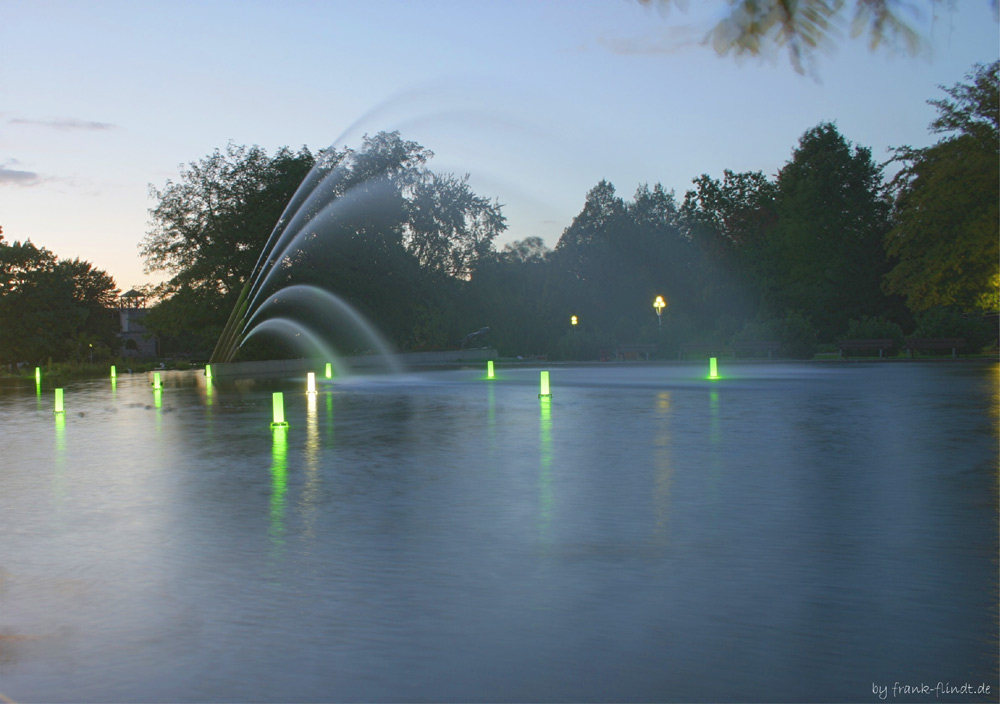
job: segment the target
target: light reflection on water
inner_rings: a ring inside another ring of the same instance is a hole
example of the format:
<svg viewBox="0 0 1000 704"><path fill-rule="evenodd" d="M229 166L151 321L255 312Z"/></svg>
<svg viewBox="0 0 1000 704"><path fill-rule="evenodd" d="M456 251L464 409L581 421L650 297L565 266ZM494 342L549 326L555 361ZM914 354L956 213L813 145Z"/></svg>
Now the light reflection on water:
<svg viewBox="0 0 1000 704"><path fill-rule="evenodd" d="M502 369L488 382L479 369L319 383L319 395L306 395L302 378L284 384L205 382L195 374L163 374L164 390L155 394L144 376L66 384L66 415L53 416L50 387L0 385L0 419L6 432L0 482L0 692L16 701L419 700L869 701L873 683L960 681L997 685L997 423L1000 411L997 364L725 365L719 381L705 382L703 368L685 365L552 367L552 399L537 399L537 370ZM271 391L284 390L288 430L269 428Z"/></svg>

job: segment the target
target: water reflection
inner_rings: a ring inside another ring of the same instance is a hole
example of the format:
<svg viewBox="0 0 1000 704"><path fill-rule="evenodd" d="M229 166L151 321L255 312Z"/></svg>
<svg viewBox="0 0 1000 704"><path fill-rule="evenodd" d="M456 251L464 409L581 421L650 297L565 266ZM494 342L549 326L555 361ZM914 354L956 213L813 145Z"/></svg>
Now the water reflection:
<svg viewBox="0 0 1000 704"><path fill-rule="evenodd" d="M69 578L82 587L73 593L0 584L0 632L56 634L58 639L25 643L15 667L0 660L1 690L16 701L466 701L484 697L505 701L861 701L875 682L968 677L996 681L998 367L969 364L881 365L759 365L725 370L726 379L710 384L686 366L560 369L559 416L550 399L535 399L537 373L511 374L484 390L473 372L437 372L421 383L325 384L325 397L302 402L301 379L244 386L216 380L211 411L207 393L169 376L164 409L154 411L146 379L123 377L111 403L106 381L74 385L67 416L53 420L50 395L36 414L30 379L0 396L0 418L7 433L0 468L0 570L51 586ZM291 429L268 430L272 390L287 391Z"/></svg>
<svg viewBox="0 0 1000 704"><path fill-rule="evenodd" d="M539 443L539 532L543 542L548 537L552 516L553 494L551 469L553 455L551 431L552 430L551 401L550 397L541 397L540 402Z"/></svg>
<svg viewBox="0 0 1000 704"><path fill-rule="evenodd" d="M662 391L657 396L656 402L657 420L657 431L653 441L654 446L655 486L654 491L656 516L655 531L659 537L664 538L668 537L668 527L671 479L673 472L671 457L671 391Z"/></svg>
<svg viewBox="0 0 1000 704"><path fill-rule="evenodd" d="M284 545L285 527L285 496L287 489L288 428L284 426L272 427L271 491L270 506L270 520L269 533L275 548Z"/></svg>
<svg viewBox="0 0 1000 704"><path fill-rule="evenodd" d="M56 413L54 422L55 426L55 452L53 466L53 493L57 501L61 503L66 494L65 479L64 475L67 464L66 431L66 417L64 413Z"/></svg>
<svg viewBox="0 0 1000 704"><path fill-rule="evenodd" d="M320 486L320 471L321 445L317 407L318 401L316 393L308 393L307 398L305 460L305 482L300 499L300 510L304 525L303 531L304 537L311 539L315 537L315 525Z"/></svg>

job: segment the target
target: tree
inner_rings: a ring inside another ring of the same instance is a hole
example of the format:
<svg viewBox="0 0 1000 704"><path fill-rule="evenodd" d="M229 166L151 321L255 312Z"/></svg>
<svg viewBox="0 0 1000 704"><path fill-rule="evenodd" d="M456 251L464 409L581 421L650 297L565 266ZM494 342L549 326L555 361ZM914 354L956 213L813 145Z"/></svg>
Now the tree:
<svg viewBox="0 0 1000 704"><path fill-rule="evenodd" d="M159 202L150 210L151 226L140 245L140 252L145 259L147 271L165 271L173 276L155 292L160 299L144 323L163 337L168 349L174 352L203 352L221 332L226 316L290 198L316 160L306 147L296 154L284 146L271 157L260 146L247 147L228 144L224 153L217 149L206 158L182 167L179 181L168 180L163 190L150 186L150 195Z"/></svg>
<svg viewBox="0 0 1000 704"><path fill-rule="evenodd" d="M1000 190L1000 112L998 101L1000 61L987 66L977 65L967 76L969 83L943 89L951 98L928 101L940 111L930 130L947 135L935 145L922 149L901 146L894 151L894 160L904 166L891 184L895 195L892 225L884 244L895 265L885 278L885 291L902 295L914 313L938 306L955 306L964 311L996 311L1000 305L1000 214L997 195Z"/></svg>
<svg viewBox="0 0 1000 704"><path fill-rule="evenodd" d="M760 172L735 173L725 169L722 181L703 175L693 180L695 188L687 192L681 210L683 227L697 253L694 275L705 306L711 310L728 312L731 317L741 318L754 314L759 303L762 268L762 249L767 236L777 219L775 208L776 185Z"/></svg>
<svg viewBox="0 0 1000 704"><path fill-rule="evenodd" d="M210 288L224 297L239 290L290 198L316 160L306 147L296 155L284 146L271 157L259 146L247 147L229 143L224 153L217 149L206 158L181 168L179 182L168 180L163 190L150 186L150 195L159 202L150 210L151 228L140 245L140 252L145 259L147 271L164 271L173 275L167 291L183 285Z"/></svg>
<svg viewBox="0 0 1000 704"><path fill-rule="evenodd" d="M836 36L845 4L844 0L726 0L731 9L712 29L706 39L720 55L758 56L774 47L787 48L790 60L796 71L802 73L817 50L831 46ZM882 45L902 44L909 53L917 52L922 43L921 37L896 10L900 4L893 0L855 0L849 31L854 39L865 35L872 51ZM666 10L675 5L686 6L686 0L638 0L643 4L656 4ZM927 7L945 4L945 0L926 0ZM996 16L999 0L989 0Z"/></svg>
<svg viewBox="0 0 1000 704"><path fill-rule="evenodd" d="M467 278L476 262L492 250L494 239L507 228L500 204L476 195L470 188L467 175L460 179L453 176L423 172L414 184L406 203L407 223L405 242L408 250L416 256L422 266L458 278Z"/></svg>
<svg viewBox="0 0 1000 704"><path fill-rule="evenodd" d="M319 286L352 304L395 338L398 345L427 344L427 334L414 335L419 312L446 309L455 296L457 282L467 278L478 260L492 253L493 241L506 225L499 204L474 194L465 178L435 174L425 167L433 153L415 142L402 139L397 131L364 136L360 149L328 149L313 156L306 147L296 154L284 147L271 156L259 147L229 146L183 168L180 179L150 193L159 203L150 211L153 225L140 246L148 270L165 270L173 277L157 292L161 300L147 318L147 326L172 339L175 351L206 352L216 339L213 361L229 361L247 328L248 318L275 290L291 285ZM439 322L423 325L423 330L443 329ZM288 312L267 310L260 319ZM319 314L298 311L313 321Z"/></svg>
<svg viewBox="0 0 1000 704"><path fill-rule="evenodd" d="M771 315L783 317L787 311L798 311L811 318L821 340L830 340L845 329L849 319L885 314L891 304L881 291L880 282L888 267L881 243L888 229L889 202L884 192L881 170L872 160L870 149L851 145L831 123L824 123L804 133L791 159L778 174L775 207L778 221L771 230L763 249L764 296Z"/></svg>
<svg viewBox="0 0 1000 704"><path fill-rule="evenodd" d="M85 339L88 352L95 348L104 356L117 347L116 326L112 311L118 291L112 277L81 260L59 260L50 250L36 247L31 241L6 243L0 234L0 361L7 363L27 362L40 365L46 359L62 361L75 357L81 358L80 342Z"/></svg>

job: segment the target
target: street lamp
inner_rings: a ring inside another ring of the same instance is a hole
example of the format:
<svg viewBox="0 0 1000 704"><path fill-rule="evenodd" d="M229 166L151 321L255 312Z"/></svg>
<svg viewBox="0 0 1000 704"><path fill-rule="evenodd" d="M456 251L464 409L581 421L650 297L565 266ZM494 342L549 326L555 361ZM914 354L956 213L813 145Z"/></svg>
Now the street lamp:
<svg viewBox="0 0 1000 704"><path fill-rule="evenodd" d="M658 322L658 326L662 326L662 311L667 305L662 295L658 295L653 302L653 306L656 311Z"/></svg>

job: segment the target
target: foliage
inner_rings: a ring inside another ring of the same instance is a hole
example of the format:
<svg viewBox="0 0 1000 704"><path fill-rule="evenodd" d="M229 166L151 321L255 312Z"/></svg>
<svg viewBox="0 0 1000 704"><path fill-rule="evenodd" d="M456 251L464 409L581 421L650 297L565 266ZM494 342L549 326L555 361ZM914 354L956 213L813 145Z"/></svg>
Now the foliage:
<svg viewBox="0 0 1000 704"><path fill-rule="evenodd" d="M734 347L751 342L777 341L782 344L777 353L778 356L796 359L809 359L815 354L817 347L817 336L815 330L807 317L797 311L792 311L781 318L772 318L747 322L741 330L732 337L730 345Z"/></svg>
<svg viewBox="0 0 1000 704"><path fill-rule="evenodd" d="M228 312L260 252L300 182L315 163L313 155L304 147L297 155L284 147L271 156L258 146L247 147L228 144L224 152L217 149L210 156L181 168L179 181L168 180L163 189L149 188L158 205L150 210L151 228L139 246L148 271L165 271L173 276L155 292L160 300L143 323L162 339L164 353L203 353L211 349L224 324Z"/></svg>
<svg viewBox="0 0 1000 704"><path fill-rule="evenodd" d="M965 338L970 349L977 351L987 346L997 344L997 329L995 323L991 324L978 316L964 314L956 307L935 307L922 312L917 318L917 324L913 334L914 338Z"/></svg>
<svg viewBox="0 0 1000 704"><path fill-rule="evenodd" d="M620 196L611 181L600 180L587 194L582 208L551 251L539 237L528 236L494 249L506 225L501 204L473 193L466 177L436 174L427 167L434 153L394 132L366 136L360 148L296 154L282 149L272 158L255 148L230 148L184 170L180 183L164 187L144 249L150 267L162 267L174 275L146 321L159 332L166 349L204 351L220 331L237 295L255 281L263 282L257 303L267 302L259 320L282 315L310 328L334 329L334 347L352 353L365 344L331 323L329 310L276 296L285 285L301 284L332 293L372 320L400 351L456 347L465 334L489 326L487 342L505 356L549 355L553 358L592 358L618 344L654 342L664 358L689 348L720 349L729 341L780 339L784 356L805 357L843 333L896 337L913 324L910 311L940 301L982 307L983 280L997 276L996 91L976 82L951 89L932 128L953 136L927 150L899 150L907 165L888 190L869 149L850 143L831 122L808 129L777 176L725 170L720 178L699 175L680 203L661 184L638 186L631 199ZM278 340L259 336L240 356L299 354ZM661 294L669 304L658 326L651 302ZM935 270L951 266L950 280Z"/></svg>
<svg viewBox="0 0 1000 704"><path fill-rule="evenodd" d="M829 49L834 43L845 3L841 0L728 0L730 9L713 28L706 39L721 56L732 53L737 57L766 55L772 48L786 48L795 71L803 73L816 52ZM892 46L901 44L909 53L916 53L923 43L921 37L896 10L898 3L893 0L855 0L850 25L850 33L853 38L865 36L872 51L884 44ZM644 4L657 4L664 10L676 5L686 8L687 0L638 0ZM942 5L946 0L927 0L927 6ZM997 9L997 0L990 0L995 13Z"/></svg>
<svg viewBox="0 0 1000 704"><path fill-rule="evenodd" d="M894 224L884 243L895 264L885 278L885 290L905 296L908 307L917 312L933 307L957 305L963 311L996 311L1000 306L1000 215L997 195L1000 190L1000 110L1000 61L987 66L978 65L968 77L970 81L945 90L951 98L931 101L940 113L931 126L932 131L949 134L935 145L924 149L902 147L895 150L895 160L904 166L893 183L895 191Z"/></svg>
<svg viewBox="0 0 1000 704"><path fill-rule="evenodd" d="M79 259L57 259L55 254L28 241L7 244L0 234L0 363L10 364L22 362L37 365L50 358L57 361L107 358L117 346L114 306L118 291L112 278L106 273Z"/></svg>
<svg viewBox="0 0 1000 704"><path fill-rule="evenodd" d="M869 148L853 147L831 123L824 123L804 133L792 158L778 174L776 201L777 222L765 241L761 279L764 303L772 313L780 315L789 310L799 310L809 313L822 340L832 339L853 316L882 314L892 304L881 291L880 282L888 267L881 242L888 228L889 203L884 195L880 168L873 163Z"/></svg>
<svg viewBox="0 0 1000 704"><path fill-rule="evenodd" d="M880 316L873 317L863 316L859 319L850 319L843 339L892 339L897 349L903 346L903 330L899 325Z"/></svg>

